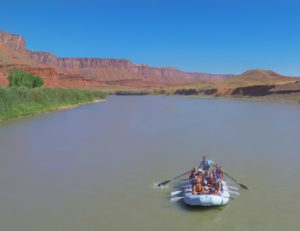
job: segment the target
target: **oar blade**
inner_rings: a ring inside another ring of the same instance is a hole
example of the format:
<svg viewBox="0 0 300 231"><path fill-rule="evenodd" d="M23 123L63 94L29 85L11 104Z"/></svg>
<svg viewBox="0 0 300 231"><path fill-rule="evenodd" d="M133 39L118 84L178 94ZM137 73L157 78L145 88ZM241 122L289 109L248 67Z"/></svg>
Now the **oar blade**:
<svg viewBox="0 0 300 231"><path fill-rule="evenodd" d="M174 191L170 193L171 196L175 196L183 192L184 191Z"/></svg>
<svg viewBox="0 0 300 231"><path fill-rule="evenodd" d="M158 184L158 187L160 187L164 186L170 182L172 180L166 180L168 181L164 181Z"/></svg>
<svg viewBox="0 0 300 231"><path fill-rule="evenodd" d="M240 183L235 179L227 173L225 171L224 173L225 175L231 179L236 183L242 188L247 189L245 190L249 190L250 189L246 186Z"/></svg>
<svg viewBox="0 0 300 231"><path fill-rule="evenodd" d="M248 190L250 189L246 186L240 183L238 184L243 188L247 190Z"/></svg>
<svg viewBox="0 0 300 231"><path fill-rule="evenodd" d="M232 186L228 185L227 187L234 190L239 190L239 188L237 187Z"/></svg>
<svg viewBox="0 0 300 231"><path fill-rule="evenodd" d="M240 195L239 192L233 191L228 191L230 195L231 194L238 196Z"/></svg>
<svg viewBox="0 0 300 231"><path fill-rule="evenodd" d="M173 197L169 200L172 202L176 202L184 198L182 197Z"/></svg>

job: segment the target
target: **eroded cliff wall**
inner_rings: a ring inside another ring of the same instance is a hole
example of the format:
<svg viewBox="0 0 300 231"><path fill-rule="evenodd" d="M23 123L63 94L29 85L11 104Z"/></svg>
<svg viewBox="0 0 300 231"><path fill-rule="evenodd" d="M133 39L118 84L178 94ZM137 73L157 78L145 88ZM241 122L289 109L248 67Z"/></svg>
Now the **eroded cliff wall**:
<svg viewBox="0 0 300 231"><path fill-rule="evenodd" d="M177 68L163 67L154 67L144 64L133 64L130 60L124 59L92 58L63 58L57 57L51 53L27 50L26 47L25 39L18 35L14 35L0 30L0 42L1 42L14 52L18 52L19 55L12 55L15 56L20 56L18 64L24 63L24 55L29 60L26 64L30 63L34 66L40 66L40 72L42 77L47 78L50 76L49 69L41 70L46 67L44 66L53 68L61 78L59 78L57 83L53 78L48 80L44 79L50 86L59 84L60 79L64 82L65 87L67 78L70 82L73 77L72 86L78 87L87 81L94 84L95 86L104 84L112 85L116 85L120 84L124 85L143 86L151 86L171 84L190 83L205 80L227 79L233 77L233 75L210 74L204 73L190 73L181 71ZM8 64L13 64L11 60Z"/></svg>

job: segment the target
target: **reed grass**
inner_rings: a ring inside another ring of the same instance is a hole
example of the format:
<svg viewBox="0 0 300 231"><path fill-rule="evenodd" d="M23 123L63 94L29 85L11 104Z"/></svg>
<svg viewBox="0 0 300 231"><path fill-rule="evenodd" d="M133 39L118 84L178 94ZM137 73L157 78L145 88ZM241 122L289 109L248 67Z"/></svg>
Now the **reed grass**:
<svg viewBox="0 0 300 231"><path fill-rule="evenodd" d="M16 87L12 87L4 88L0 87L0 120L37 114L46 112L55 111L61 107L66 106L76 105L89 103L97 100L106 98L106 94L100 91L94 90L64 89L66 88L36 88Z"/></svg>

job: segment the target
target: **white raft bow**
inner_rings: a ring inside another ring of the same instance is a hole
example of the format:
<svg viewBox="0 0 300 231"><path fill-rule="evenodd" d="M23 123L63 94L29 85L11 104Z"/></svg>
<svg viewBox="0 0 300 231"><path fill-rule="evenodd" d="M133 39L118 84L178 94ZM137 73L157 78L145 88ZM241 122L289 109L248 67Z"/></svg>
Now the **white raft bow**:
<svg viewBox="0 0 300 231"><path fill-rule="evenodd" d="M230 194L228 188L228 187L225 181L222 181L222 190L221 195L206 194L204 195L193 195L192 192L191 185L189 184L186 186L183 192L183 201L187 204L193 206L220 206L225 205L229 202L230 198Z"/></svg>

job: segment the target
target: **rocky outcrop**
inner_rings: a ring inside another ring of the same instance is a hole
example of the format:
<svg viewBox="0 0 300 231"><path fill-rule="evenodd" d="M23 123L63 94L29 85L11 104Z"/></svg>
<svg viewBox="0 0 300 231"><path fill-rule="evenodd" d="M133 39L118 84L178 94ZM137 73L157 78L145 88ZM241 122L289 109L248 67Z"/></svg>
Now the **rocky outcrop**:
<svg viewBox="0 0 300 231"><path fill-rule="evenodd" d="M257 85L255 86L239 87L233 90L232 95L249 96L263 96L271 94L270 90L274 88L274 85Z"/></svg>
<svg viewBox="0 0 300 231"><path fill-rule="evenodd" d="M300 93L300 81L297 81L293 83L283 84L277 85L272 89L269 91L273 94L287 94L296 93Z"/></svg>
<svg viewBox="0 0 300 231"><path fill-rule="evenodd" d="M118 95L128 95L126 96L131 95L147 95L151 94L147 91L117 91L113 94Z"/></svg>
<svg viewBox="0 0 300 231"><path fill-rule="evenodd" d="M200 94L207 95L221 95L218 93L218 89L213 88L211 89L204 89L200 91Z"/></svg>
<svg viewBox="0 0 300 231"><path fill-rule="evenodd" d="M26 46L24 38L18 35L12 34L2 31L0 31L0 41L2 42L12 49L16 51L23 52L26 50L25 46Z"/></svg>
<svg viewBox="0 0 300 231"><path fill-rule="evenodd" d="M242 87L232 88L214 88L202 89L198 90L194 88L180 89L175 90L173 94L180 95L200 95L223 96L258 96L264 96L274 94L286 94L291 93L300 92L300 80L298 84L295 83L293 84L271 85L258 85Z"/></svg>
<svg viewBox="0 0 300 231"><path fill-rule="evenodd" d="M191 89L192 88L188 89L179 89L174 92L175 95L197 95L200 93L195 89Z"/></svg>

